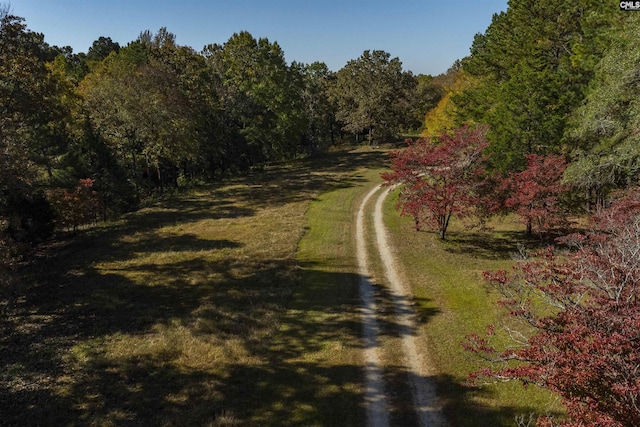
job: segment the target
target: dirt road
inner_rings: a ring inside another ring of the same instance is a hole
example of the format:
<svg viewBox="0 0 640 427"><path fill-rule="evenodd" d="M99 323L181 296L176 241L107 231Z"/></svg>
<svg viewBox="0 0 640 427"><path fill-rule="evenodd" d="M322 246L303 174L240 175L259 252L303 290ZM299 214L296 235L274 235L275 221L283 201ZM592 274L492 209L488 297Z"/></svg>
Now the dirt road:
<svg viewBox="0 0 640 427"><path fill-rule="evenodd" d="M360 292L362 303L362 313L363 335L365 343L365 357L366 399L368 423L370 427L382 427L389 426L389 400L383 379L384 367L381 362L383 348L380 342L375 295L375 289L371 282L370 266L374 263L380 263L384 269L386 292L391 295L396 320L402 340L403 359L393 363L404 364L408 374L414 410L421 426L445 426L444 420L439 407L432 377L433 373L428 362L428 350L417 332L418 328L417 314L412 302L412 294L403 282L399 264L395 261L383 219L383 204L391 189L377 186L366 195L359 206L356 222L356 244L360 278ZM376 253L369 254L368 243L374 241L377 249ZM372 230L368 230L366 218L370 216L374 219ZM377 193L377 198L374 209L369 206L369 202Z"/></svg>

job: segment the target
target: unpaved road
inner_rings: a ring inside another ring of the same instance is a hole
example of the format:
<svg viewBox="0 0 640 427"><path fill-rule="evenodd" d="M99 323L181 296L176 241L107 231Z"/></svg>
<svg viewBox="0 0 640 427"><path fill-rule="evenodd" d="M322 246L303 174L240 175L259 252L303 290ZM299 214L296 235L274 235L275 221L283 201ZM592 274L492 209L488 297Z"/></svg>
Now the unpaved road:
<svg viewBox="0 0 640 427"><path fill-rule="evenodd" d="M416 332L418 328L417 314L412 302L412 296L407 286L402 283L399 265L395 260L383 221L383 203L391 189L377 186L366 195L359 206L356 221L356 244L362 305L363 336L365 343L365 372L366 390L365 401L367 409L368 427L389 427L389 401L383 379L384 367L381 361L383 348L380 343L375 296L375 289L371 282L370 263L380 263L383 267L387 292L391 297L395 314L395 321L400 329L399 333L402 338L403 361L393 361L406 367L409 378L414 410L421 426L445 426L444 419L437 401L434 382L432 378L433 373L428 362L428 350ZM378 253L370 254L367 247L370 238L375 241ZM368 230L366 224L367 215L373 216L373 230ZM379 193L373 210L368 204L375 194Z"/></svg>

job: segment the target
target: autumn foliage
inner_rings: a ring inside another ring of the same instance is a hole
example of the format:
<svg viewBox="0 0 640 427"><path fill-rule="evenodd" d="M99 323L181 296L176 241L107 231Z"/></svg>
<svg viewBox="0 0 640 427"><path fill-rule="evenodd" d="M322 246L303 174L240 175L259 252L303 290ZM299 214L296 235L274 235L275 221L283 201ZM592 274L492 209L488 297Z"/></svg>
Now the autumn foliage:
<svg viewBox="0 0 640 427"><path fill-rule="evenodd" d="M419 140L404 150L393 154L392 163L392 172L382 175L388 184L401 184L401 189L398 206L402 214L413 217L418 231L424 226L437 230L441 239L445 239L451 217L464 218L473 215L481 204L480 189L484 179L483 150L486 146L486 128L465 126L450 133L443 133L436 144L424 138Z"/></svg>
<svg viewBox="0 0 640 427"><path fill-rule="evenodd" d="M486 336L470 335L465 345L470 350L493 362L493 366L471 375L471 381L500 380L515 380L549 389L561 397L571 420L561 422L547 418L538 419L539 426L640 426L640 372L638 368L640 361L640 193L636 191L617 201L594 217L590 232L564 239L574 249L562 255L549 248L536 258L518 263L512 272L501 271L485 274L487 279L504 297L500 304L510 313L503 329L490 326ZM494 337L501 330L508 331L512 346L501 350L494 344Z"/></svg>
<svg viewBox="0 0 640 427"><path fill-rule="evenodd" d="M72 190L60 188L51 190L48 196L49 201L55 211L59 226L63 227L72 228L75 232L79 225L90 223L95 221L98 216L100 204L98 193L92 189L94 181L88 177L87 179L80 179L77 186Z"/></svg>
<svg viewBox="0 0 640 427"><path fill-rule="evenodd" d="M531 236L534 230L539 234L543 234L553 227L566 224L566 216L560 207L558 201L560 195L567 190L567 186L561 182L566 165L565 159L561 156L528 154L526 157L527 161L527 167L523 172L512 173L504 180L502 185L503 189L508 195L505 201L506 207L516 213L527 227L527 235Z"/></svg>

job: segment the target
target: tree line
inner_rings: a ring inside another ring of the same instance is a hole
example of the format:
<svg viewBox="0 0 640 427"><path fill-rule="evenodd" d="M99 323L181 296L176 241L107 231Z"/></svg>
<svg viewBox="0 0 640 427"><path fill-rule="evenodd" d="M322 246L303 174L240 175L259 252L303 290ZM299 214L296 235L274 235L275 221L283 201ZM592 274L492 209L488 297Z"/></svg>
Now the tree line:
<svg viewBox="0 0 640 427"><path fill-rule="evenodd" d="M86 53L74 53L70 47L49 46L43 34L29 30L23 18L11 14L8 5L0 7L0 219L0 246L5 267L28 247L50 236L55 226L73 229L84 223L113 217L137 207L144 199L177 188L210 182L274 162L320 153L344 140L365 140L372 144L396 137L403 130L420 128L422 111L411 100L422 99L421 107L437 102L438 91L429 84L429 79L404 70L400 61L384 51L367 51L335 73L320 61L312 64L287 63L280 45L265 38L254 38L249 32L234 33L224 44L210 44L200 51L176 44L175 35L165 29L141 32L138 38L122 47L108 36L97 39Z"/></svg>
<svg viewBox="0 0 640 427"><path fill-rule="evenodd" d="M594 0L565 1L555 0L528 1L510 0L507 11L495 15L488 29L475 37L469 56L457 62L445 75L439 77L443 93L436 106L425 115L423 137L392 156L392 171L383 176L390 183L401 183L398 208L415 220L416 228L430 227L445 240L450 218L475 219L480 227L490 215L511 213L521 220L527 235L537 234L547 249L529 252L521 247L519 260L512 271L485 272L486 281L499 292L505 316L499 325L489 325L485 334L470 334L462 346L486 360L487 366L469 377L471 385L510 381L545 388L560 397L566 409L566 416L554 418L543 414L536 419L522 419L518 425L559 426L640 426L639 322L640 318L640 141L639 137L640 53L636 43L640 34L640 15L619 11L617 5ZM579 227L569 228L569 218L580 218Z"/></svg>
<svg viewBox="0 0 640 427"><path fill-rule="evenodd" d="M459 61L443 76L443 95L435 108L429 111L425 119L424 137L433 138L469 123L488 124L488 159L490 169L504 175L525 170L528 155L562 155L569 164L563 180L579 189L584 202L591 206L603 202L612 190L624 188L636 182L639 169L636 103L638 88L637 74L638 50L634 45L640 26L637 14L623 12L607 3L595 0L582 0L570 3L553 0L532 2L510 0L508 10L495 15L486 31L476 35L468 56Z"/></svg>

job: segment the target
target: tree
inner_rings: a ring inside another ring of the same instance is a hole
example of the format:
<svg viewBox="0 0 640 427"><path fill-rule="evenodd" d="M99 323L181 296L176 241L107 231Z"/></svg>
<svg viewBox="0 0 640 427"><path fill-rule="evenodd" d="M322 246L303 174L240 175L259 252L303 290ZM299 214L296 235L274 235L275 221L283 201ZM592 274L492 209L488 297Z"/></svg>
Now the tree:
<svg viewBox="0 0 640 427"><path fill-rule="evenodd" d="M442 90L443 95L435 106L427 112L424 118L424 129L421 135L426 138L431 139L436 138L443 132L450 132L459 126L459 118L456 111L456 106L452 98L473 86L473 78L466 73L463 69L450 69L445 77Z"/></svg>
<svg viewBox="0 0 640 427"><path fill-rule="evenodd" d="M412 74L402 70L402 64L398 58L390 59L390 54L377 50L372 52L367 50L356 60L351 60L337 73L335 85L332 89L332 98L337 104L336 119L342 123L344 130L358 134L365 131L369 131L369 143L372 144L374 137L383 137L395 134L402 126L410 120L410 96L416 85L416 81Z"/></svg>
<svg viewBox="0 0 640 427"><path fill-rule="evenodd" d="M631 13L622 25L614 26L611 30L613 39L602 59L595 68L595 76L586 97L584 104L574 112L568 135L575 149L572 154L573 160L565 175L566 181L583 190L588 204L588 210L593 204L603 204L609 191L634 185L640 172L640 140L638 130L640 126L640 118L637 113L640 108L640 84L639 71L640 53L632 46L640 35L640 20Z"/></svg>
<svg viewBox="0 0 640 427"><path fill-rule="evenodd" d="M113 52L118 53L120 49L120 45L109 37L102 36L95 40L89 48L86 55L86 60L89 61L99 62L103 60L109 56Z"/></svg>
<svg viewBox="0 0 640 427"><path fill-rule="evenodd" d="M286 64L283 51L277 43L272 43L266 38L255 39L248 31L234 34L224 45L210 45L205 50L208 62L222 83L220 96L226 122L232 132L231 139L242 147L235 147L236 152L233 156L236 162L242 159L248 167L267 161L282 160L298 153L302 136L307 126L302 100L302 79L299 73Z"/></svg>
<svg viewBox="0 0 640 427"><path fill-rule="evenodd" d="M526 155L527 167L523 172L512 173L503 181L502 186L509 196L505 200L506 207L515 211L526 226L526 234L530 237L534 229L541 235L554 226L565 225L566 221L566 213L559 207L559 197L569 188L562 181L563 173L566 167L565 159L561 156L541 156L533 154Z"/></svg>
<svg viewBox="0 0 640 427"><path fill-rule="evenodd" d="M562 0L548 0L533 2L522 0L511 0L506 12L495 15L491 24L484 34L477 35L471 50L471 56L463 61L463 69L478 79L478 84L453 99L464 119L488 124L491 130L488 136L491 143L488 152L492 167L506 173L523 170L526 166L525 155L530 154L557 154L564 150L564 135L571 112L580 105L598 59L606 47L607 33L603 28L608 28L615 19L609 5L597 0L580 0L568 4Z"/></svg>
<svg viewBox="0 0 640 427"><path fill-rule="evenodd" d="M330 86L335 80L335 74L329 71L328 67L324 63L316 62L309 65L292 63L292 68L297 68L302 78L303 85L302 90L302 99L308 123L308 127L305 133L305 139L308 146L307 150L310 152L320 152L326 150L333 142L336 121L335 117L336 111L335 104L329 99L329 90Z"/></svg>
<svg viewBox="0 0 640 427"><path fill-rule="evenodd" d="M42 193L42 175L50 177L56 159L63 151L65 142L63 125L68 113L60 101L59 86L46 65L45 61L51 51L44 41L44 36L29 30L21 18L0 11L0 153L0 224L7 224L0 227L9 234L7 242L12 239L17 241L32 242L46 237L51 231L49 225L52 219Z"/></svg>
<svg viewBox="0 0 640 427"><path fill-rule="evenodd" d="M538 425L587 426L640 426L640 410L638 404L640 393L640 373L637 368L640 357L640 233L640 193L637 189L595 216L589 233L572 237L564 241L573 245L574 252L559 254L549 247L540 257L519 262L512 273L501 271L485 274L490 284L505 298L499 303L509 314L504 330L510 338L506 347L496 345L494 340L503 330L490 325L486 338L471 334L464 346L496 364L471 375L472 382L517 380L525 384L532 384L552 391L562 398L571 420L557 423L545 418L538 419Z"/></svg>
<svg viewBox="0 0 640 427"><path fill-rule="evenodd" d="M418 231L424 224L438 231L440 239L445 240L450 220L453 216L460 218L468 217L475 213L480 213L483 195L479 192L484 178L483 151L486 146L486 127L465 127L455 130L452 134L442 133L438 144L422 138L405 150L394 153L392 161L392 172L382 175L388 184L401 184L398 206L403 214L413 216Z"/></svg>
<svg viewBox="0 0 640 427"><path fill-rule="evenodd" d="M189 100L182 89L180 77L172 66L161 60L164 53L156 51L161 48L173 54L179 48L172 44L171 37L165 36L165 43L147 45L140 41L133 42L117 54L113 53L92 73L80 85L86 108L96 132L104 138L123 161L131 174L130 178L138 182L144 175L149 192L155 187L161 191L167 185L175 185L177 178L176 168L180 163L193 157L197 143Z"/></svg>
<svg viewBox="0 0 640 427"><path fill-rule="evenodd" d="M411 109L411 122L407 124L407 129L413 133L422 131L424 127L425 114L436 106L444 95L443 79L441 74L435 77L431 75L420 74L415 76L416 86L412 96Z"/></svg>
<svg viewBox="0 0 640 427"><path fill-rule="evenodd" d="M98 193L93 190L93 179L80 179L75 188L72 190L61 188L56 188L49 191L48 198L56 214L58 225L63 227L72 228L75 233L80 225L94 222L98 219L100 210Z"/></svg>

